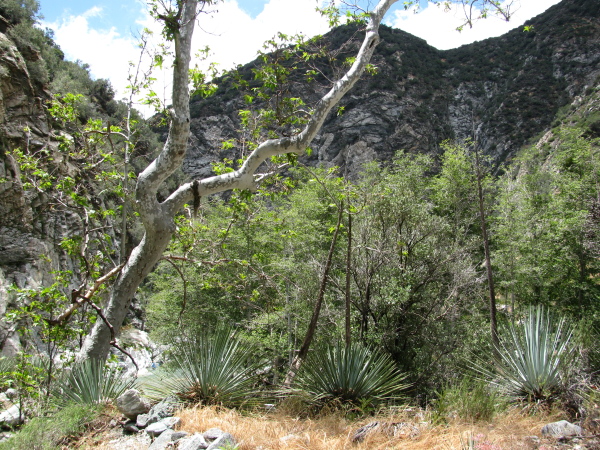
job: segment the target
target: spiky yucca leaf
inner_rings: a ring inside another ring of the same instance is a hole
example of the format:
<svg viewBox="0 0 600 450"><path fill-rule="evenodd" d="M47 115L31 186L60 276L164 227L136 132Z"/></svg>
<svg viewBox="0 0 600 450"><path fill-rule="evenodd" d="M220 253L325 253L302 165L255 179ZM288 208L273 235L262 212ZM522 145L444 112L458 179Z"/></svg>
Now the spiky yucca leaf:
<svg viewBox="0 0 600 450"><path fill-rule="evenodd" d="M197 336L186 336L176 341L172 342L170 368L161 370L144 381L144 391L149 397L158 399L173 395L190 402L195 403L230 406L237 406L251 401L254 393L254 375L258 368L258 362L251 359L252 352L250 347L244 344L230 328L221 328L210 334L204 334Z"/></svg>
<svg viewBox="0 0 600 450"><path fill-rule="evenodd" d="M513 397L528 398L532 400L545 400L557 392L561 386L563 370L572 360L574 348L571 344L572 329L563 317L555 323L542 306L530 308L527 316L520 325L510 324L502 337L494 359L494 367L490 368L481 363L472 365L475 370Z"/></svg>
<svg viewBox="0 0 600 450"><path fill-rule="evenodd" d="M78 404L99 404L114 400L127 390L135 386L136 380L131 377L124 377L119 368L109 367L102 362L95 360L87 360L74 366L71 371L58 381L52 393L59 404L75 403Z"/></svg>
<svg viewBox="0 0 600 450"><path fill-rule="evenodd" d="M296 380L296 388L306 393L315 401L337 400L343 403L359 404L367 400L371 404L376 404L399 397L400 392L408 386L404 381L406 376L397 370L393 361L389 355L367 348L359 344L353 344L349 347L338 344L314 352L303 364Z"/></svg>

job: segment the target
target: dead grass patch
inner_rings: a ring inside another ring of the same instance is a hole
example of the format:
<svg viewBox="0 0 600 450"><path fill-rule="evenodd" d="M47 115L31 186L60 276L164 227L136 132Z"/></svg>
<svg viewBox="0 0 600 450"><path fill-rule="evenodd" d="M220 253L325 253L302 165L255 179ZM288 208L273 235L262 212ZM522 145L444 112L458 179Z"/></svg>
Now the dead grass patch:
<svg viewBox="0 0 600 450"><path fill-rule="evenodd" d="M219 428L229 432L240 442L239 450L339 450L344 449L367 450L401 449L420 450L478 449L485 450L535 449L540 447L527 437L535 435L539 436L542 425L560 418L555 414L524 415L516 409L499 416L489 423L463 423L458 421L448 425L434 426L428 423L422 412L413 410L401 411L391 414L368 418L358 421L350 421L340 415L334 414L313 418L296 418L279 413L261 414L243 414L237 411L210 407L196 407L183 410L178 415L182 420L181 429L190 433L203 432L211 428ZM353 443L352 438L358 428L375 420L390 422L407 422L416 425L421 432L415 436L409 436L403 432L396 436L391 433L377 432L368 435L362 443Z"/></svg>

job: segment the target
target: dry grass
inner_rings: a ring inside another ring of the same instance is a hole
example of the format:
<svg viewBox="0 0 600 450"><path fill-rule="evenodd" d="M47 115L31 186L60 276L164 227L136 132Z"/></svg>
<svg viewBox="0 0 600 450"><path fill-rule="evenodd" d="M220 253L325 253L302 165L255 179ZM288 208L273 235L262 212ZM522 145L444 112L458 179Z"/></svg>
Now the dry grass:
<svg viewBox="0 0 600 450"><path fill-rule="evenodd" d="M206 431L210 428L219 428L232 434L240 443L239 450L327 450L350 449L360 450L409 449L413 450L454 449L465 449L470 448L484 450L536 449L541 448L526 437L534 435L539 436L541 427L546 423L560 419L555 415L523 415L515 410L500 416L490 423L469 424L457 422L447 426L431 426L424 419L423 414L410 410L391 415L365 419L360 421L349 421L342 416L333 414L313 419L294 418L283 414L250 415L231 410L198 407L181 411L178 415L182 420L181 429L190 433ZM407 422L416 425L420 431L416 436L378 432L370 434L362 443L354 444L351 439L357 429L374 420L389 422Z"/></svg>

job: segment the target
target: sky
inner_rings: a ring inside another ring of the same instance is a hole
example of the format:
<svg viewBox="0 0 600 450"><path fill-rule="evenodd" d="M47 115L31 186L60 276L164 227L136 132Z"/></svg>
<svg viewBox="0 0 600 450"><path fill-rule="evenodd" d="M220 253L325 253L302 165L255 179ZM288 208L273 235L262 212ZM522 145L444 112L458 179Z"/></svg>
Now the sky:
<svg viewBox="0 0 600 450"><path fill-rule="evenodd" d="M138 46L140 32L144 27L153 30L158 36L160 28L147 14L145 0L39 0L43 17L40 26L54 30L54 39L69 60L79 60L88 64L93 78L108 78L117 92L117 98L125 98L130 62L138 62L140 54ZM224 70L252 61L264 42L279 32L290 34L303 33L309 37L329 31L326 21L314 9L324 0L224 0L200 15L194 38L194 48L201 49L210 46L210 60L218 63L218 67ZM503 4L511 4L512 17L509 23L494 16L474 24L474 28L456 31L456 27L464 23L462 10L445 11L443 7L431 5L420 8L419 12L405 11L401 1L389 11L384 20L385 24L408 32L424 39L431 45L442 50L503 34L544 11L560 0L504 0ZM154 89L161 95L168 97L168 75L166 71L152 74L157 78ZM366 5L373 5L375 0L359 0Z"/></svg>

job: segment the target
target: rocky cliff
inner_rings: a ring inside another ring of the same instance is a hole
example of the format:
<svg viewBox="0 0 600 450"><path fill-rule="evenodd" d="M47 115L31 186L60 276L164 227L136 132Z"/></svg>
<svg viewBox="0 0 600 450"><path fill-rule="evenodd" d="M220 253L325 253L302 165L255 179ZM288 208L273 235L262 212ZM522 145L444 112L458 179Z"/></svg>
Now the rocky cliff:
<svg viewBox="0 0 600 450"><path fill-rule="evenodd" d="M23 288L28 287L34 288L51 283L49 271L59 266L59 255L54 244L66 224L48 222L49 216L40 213L41 199L26 193L22 187L18 165L8 153L15 148L19 148L34 152L47 148L50 143L50 127L44 107L44 103L49 97L48 93L36 87L30 78L24 58L15 45L5 34L0 33L0 196L2 200L0 204L0 317L4 317L8 304L12 301L8 287L13 284ZM0 348L9 353L13 350L19 338L14 337L5 324L0 322ZM39 54L32 52L27 57L33 59L39 58ZM48 259L40 257L44 254Z"/></svg>
<svg viewBox="0 0 600 450"><path fill-rule="evenodd" d="M440 51L430 46L426 42L400 30L382 27L380 43L373 61L378 68L376 76L366 75L342 102L344 113L339 115L332 114L312 146L314 151L305 161L310 165L340 166L343 173L352 175L359 171L363 163L370 160L387 161L397 151L437 153L444 139L463 139L475 137L489 156L498 164L505 162L520 148L551 127L560 109L597 84L600 74L600 3L596 0L565 0L527 23L532 31L524 32L522 27L513 30L505 35L446 51ZM192 100L192 145L183 169L189 176L204 176L210 174L210 162L235 157L234 150L222 150L222 142L235 137L240 125L237 111L244 106L230 84L224 83L215 98ZM323 38L332 42L341 42L353 31L341 27ZM298 90L297 95L314 101L319 90L312 96ZM258 63L254 62L240 70L247 72Z"/></svg>

